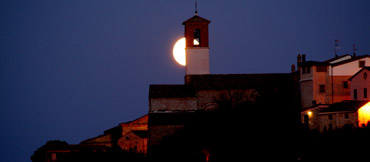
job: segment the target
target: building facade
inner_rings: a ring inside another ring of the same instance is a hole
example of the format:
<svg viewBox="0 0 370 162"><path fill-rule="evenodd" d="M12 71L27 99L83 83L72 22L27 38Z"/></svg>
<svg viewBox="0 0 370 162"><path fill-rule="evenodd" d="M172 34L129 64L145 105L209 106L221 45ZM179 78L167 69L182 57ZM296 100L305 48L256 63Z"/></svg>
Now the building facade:
<svg viewBox="0 0 370 162"><path fill-rule="evenodd" d="M104 130L104 134L83 141L79 144L85 145L98 146L105 146L109 148L120 148L123 150L133 152L146 154L147 150L147 146L148 136L147 138L148 130L148 115L145 115L135 120L119 124L120 125L105 131Z"/></svg>
<svg viewBox="0 0 370 162"><path fill-rule="evenodd" d="M366 67L364 67L349 79L349 80L351 84L350 90L351 92L351 99L354 100L369 100L370 80L369 76L367 75L370 75L370 67L368 66Z"/></svg>
<svg viewBox="0 0 370 162"><path fill-rule="evenodd" d="M358 110L369 101L357 101L347 100L345 101L339 102L329 105L317 105L310 107L306 109L301 112L301 122L312 130L316 130L322 133L324 132L342 128L346 126L357 127L359 122L358 119Z"/></svg>
<svg viewBox="0 0 370 162"><path fill-rule="evenodd" d="M301 107L306 108L318 104L331 104L342 101L346 100L350 100L350 84L348 80L357 72L366 66L370 65L370 55L358 56L345 55L333 58L322 62L316 61L306 61L306 55L298 55L297 59L298 69L300 76L300 82L299 80L301 95Z"/></svg>

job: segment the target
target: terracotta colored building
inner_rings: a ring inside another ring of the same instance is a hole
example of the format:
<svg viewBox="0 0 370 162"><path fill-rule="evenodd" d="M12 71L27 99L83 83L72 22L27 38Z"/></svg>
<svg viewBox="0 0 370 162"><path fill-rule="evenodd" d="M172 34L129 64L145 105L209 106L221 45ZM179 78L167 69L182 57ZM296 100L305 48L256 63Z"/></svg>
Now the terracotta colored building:
<svg viewBox="0 0 370 162"><path fill-rule="evenodd" d="M306 108L318 104L331 104L342 101L346 100L350 100L350 84L347 80L350 78L357 72L364 67L370 65L370 55L358 56L345 55L333 58L322 62L316 61L306 61L306 55L298 55L297 59L298 65L298 70L300 73L300 81L299 81L301 93L301 104L302 108Z"/></svg>
<svg viewBox="0 0 370 162"><path fill-rule="evenodd" d="M350 90L351 92L351 99L354 100L369 100L370 98L369 94L370 88L370 67L368 66L366 67L364 67L355 74L349 80L351 84Z"/></svg>
<svg viewBox="0 0 370 162"><path fill-rule="evenodd" d="M103 132L105 133L99 136L82 141L80 144L87 145L92 145L112 147L119 147L123 150L146 154L147 150L147 143L148 137L147 139L148 127L148 114L135 120L124 123L118 124L120 125Z"/></svg>
<svg viewBox="0 0 370 162"><path fill-rule="evenodd" d="M118 139L118 145L124 150L132 151L146 154L147 152L148 131L148 115L139 118L133 121L125 123L120 124L122 131L121 135L123 136Z"/></svg>
<svg viewBox="0 0 370 162"><path fill-rule="evenodd" d="M304 109L301 113L301 122L308 126L312 130L316 130L320 132L330 131L348 126L353 126L358 127L358 109L365 105L369 101L357 101L347 100L345 101L339 102L329 105L320 104Z"/></svg>

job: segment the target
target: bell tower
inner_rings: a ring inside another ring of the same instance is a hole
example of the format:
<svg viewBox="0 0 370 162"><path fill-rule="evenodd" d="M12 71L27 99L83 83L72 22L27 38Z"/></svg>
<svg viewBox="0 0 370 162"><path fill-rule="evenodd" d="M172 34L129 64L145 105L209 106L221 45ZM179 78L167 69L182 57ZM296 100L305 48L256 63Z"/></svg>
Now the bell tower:
<svg viewBox="0 0 370 162"><path fill-rule="evenodd" d="M197 15L197 10L194 16L187 20L182 23L185 27L185 34L186 44L185 48L186 60L186 75L198 75L209 74L209 54L208 25L210 21Z"/></svg>

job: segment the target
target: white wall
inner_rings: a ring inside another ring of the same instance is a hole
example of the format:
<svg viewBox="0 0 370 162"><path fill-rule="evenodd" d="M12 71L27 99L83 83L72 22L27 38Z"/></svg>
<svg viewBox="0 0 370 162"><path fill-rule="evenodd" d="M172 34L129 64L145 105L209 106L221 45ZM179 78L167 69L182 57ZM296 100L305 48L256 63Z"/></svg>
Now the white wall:
<svg viewBox="0 0 370 162"><path fill-rule="evenodd" d="M207 46L206 48L202 47L187 47L186 50L186 75L195 75L208 74L210 73L209 66L209 49Z"/></svg>
<svg viewBox="0 0 370 162"><path fill-rule="evenodd" d="M333 68L333 75L336 76L351 76L358 72L358 71L362 69L362 68L359 67L359 61L365 61L365 66L370 66L370 57L367 57L365 58L346 63L341 65L335 66Z"/></svg>

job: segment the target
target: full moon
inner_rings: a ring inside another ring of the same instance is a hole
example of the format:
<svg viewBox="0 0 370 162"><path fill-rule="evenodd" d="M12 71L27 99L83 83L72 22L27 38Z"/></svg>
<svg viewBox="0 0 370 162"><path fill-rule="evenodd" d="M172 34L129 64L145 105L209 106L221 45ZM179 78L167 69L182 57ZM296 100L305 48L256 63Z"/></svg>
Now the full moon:
<svg viewBox="0 0 370 162"><path fill-rule="evenodd" d="M182 38L178 40L175 44L173 48L173 56L177 63L183 66L187 65L186 64L185 47L185 38Z"/></svg>

